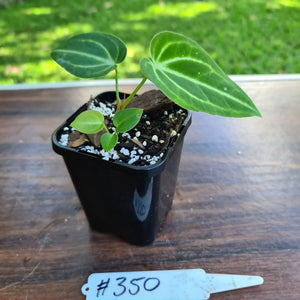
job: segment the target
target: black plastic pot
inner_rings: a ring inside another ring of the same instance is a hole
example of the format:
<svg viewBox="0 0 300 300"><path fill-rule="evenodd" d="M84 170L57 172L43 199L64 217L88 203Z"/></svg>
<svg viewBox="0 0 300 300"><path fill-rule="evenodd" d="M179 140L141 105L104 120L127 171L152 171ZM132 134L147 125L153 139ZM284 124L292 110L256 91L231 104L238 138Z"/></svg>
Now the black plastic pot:
<svg viewBox="0 0 300 300"><path fill-rule="evenodd" d="M61 145L58 140L64 127L69 125L80 112L86 110L86 104L80 108L52 134L52 145L55 152L62 155L90 225L92 229L102 232L114 233L128 242L138 245L146 245L153 242L162 222L172 205L184 136L191 122L191 115L190 111L181 129L180 134L173 146L169 147L163 159L154 165L148 166L134 166L119 162L112 162L106 161L94 155ZM97 96L104 101L114 101L116 92L107 92Z"/></svg>

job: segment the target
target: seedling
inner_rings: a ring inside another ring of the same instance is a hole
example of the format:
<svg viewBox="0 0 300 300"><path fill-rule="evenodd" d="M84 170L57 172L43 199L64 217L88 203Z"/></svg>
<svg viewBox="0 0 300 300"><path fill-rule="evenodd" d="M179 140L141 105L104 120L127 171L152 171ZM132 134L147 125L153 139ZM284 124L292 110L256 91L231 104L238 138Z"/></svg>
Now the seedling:
<svg viewBox="0 0 300 300"><path fill-rule="evenodd" d="M151 80L167 97L183 108L190 110L228 117L239 117L262 116L246 93L228 77L201 46L191 39L180 34L167 31L155 35L150 44L150 58L141 58L140 65L144 78L126 100L119 99L118 82L118 64L124 61L127 51L126 45L120 39L113 35L104 33L87 33L77 35L65 41L56 49L52 51L51 56L57 63L70 73L81 78L92 78L105 75L114 70L115 74L116 112L113 118L115 132L109 132L105 124L103 115L99 112L88 110L81 113L70 125L84 134L96 133L105 128L105 132L101 137L101 145L105 151L109 151L117 144L118 138L117 133L127 132L136 126L142 115L142 109L126 108L129 103L143 85L147 79Z"/></svg>

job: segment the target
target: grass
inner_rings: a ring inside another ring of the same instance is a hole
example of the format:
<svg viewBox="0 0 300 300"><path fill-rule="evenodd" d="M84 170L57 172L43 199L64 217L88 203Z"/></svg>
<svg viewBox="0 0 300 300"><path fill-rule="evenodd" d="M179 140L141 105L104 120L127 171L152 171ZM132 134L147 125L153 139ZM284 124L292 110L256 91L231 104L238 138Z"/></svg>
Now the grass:
<svg viewBox="0 0 300 300"><path fill-rule="evenodd" d="M112 33L121 38L128 45L128 54L124 63L119 67L120 78L141 77L139 70L139 59L148 54L148 48L149 42L154 34L163 30L169 30L182 33L192 38L198 42L205 48L224 70L228 74L259 74L300 73L300 0L245 0L241 1L227 0L195 1L159 0L132 0L128 1L112 0L86 1L70 0L27 0L19 3L11 3L5 7L0 8L0 84L28 83L79 80L64 71L50 59L50 51L60 41L71 35L91 31L102 31Z"/></svg>

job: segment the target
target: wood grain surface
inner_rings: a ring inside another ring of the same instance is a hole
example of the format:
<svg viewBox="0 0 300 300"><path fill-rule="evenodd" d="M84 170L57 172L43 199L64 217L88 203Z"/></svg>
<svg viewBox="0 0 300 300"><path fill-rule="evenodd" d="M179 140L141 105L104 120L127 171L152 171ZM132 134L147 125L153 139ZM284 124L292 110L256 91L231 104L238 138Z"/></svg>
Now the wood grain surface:
<svg viewBox="0 0 300 300"><path fill-rule="evenodd" d="M91 273L102 272L191 268L202 268L211 273L261 275L266 282L261 286L211 295L211 299L296 299L300 299L300 88L300 81L287 81L245 82L239 84L249 95L262 113L263 118L229 119L198 113L193 114L193 121L185 139L174 203L155 242L151 246L137 247L126 243L113 235L96 233L90 230L62 159L52 151L50 139L51 132L92 95L112 87L0 91L0 295L0 299L85 299L80 290ZM125 92L132 91L131 85L120 88ZM144 90L151 89L152 85L145 85Z"/></svg>

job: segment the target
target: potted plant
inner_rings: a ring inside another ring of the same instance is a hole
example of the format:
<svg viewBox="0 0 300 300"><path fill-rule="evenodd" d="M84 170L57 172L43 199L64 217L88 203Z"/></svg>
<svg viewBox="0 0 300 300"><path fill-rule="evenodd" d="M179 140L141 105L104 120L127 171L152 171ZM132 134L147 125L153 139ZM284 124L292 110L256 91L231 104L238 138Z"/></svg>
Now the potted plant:
<svg viewBox="0 0 300 300"><path fill-rule="evenodd" d="M191 110L227 117L239 117L260 116L259 112L249 97L222 71L208 54L193 40L177 33L165 31L155 35L150 44L150 58L142 58L140 65L144 76L141 82L129 96L118 91L118 65L126 58L126 45L114 35L103 33L89 33L77 35L65 41L51 53L52 58L61 66L73 75L84 78L103 76L115 70L115 90L101 94L93 98L80 108L52 134L52 144L55 151L63 157L91 227L98 231L115 233L127 241L137 245L145 245L153 242L162 222L172 203L183 141L187 129L191 122ZM158 89L139 96L136 95L148 77Z"/></svg>

